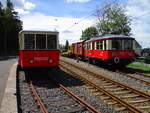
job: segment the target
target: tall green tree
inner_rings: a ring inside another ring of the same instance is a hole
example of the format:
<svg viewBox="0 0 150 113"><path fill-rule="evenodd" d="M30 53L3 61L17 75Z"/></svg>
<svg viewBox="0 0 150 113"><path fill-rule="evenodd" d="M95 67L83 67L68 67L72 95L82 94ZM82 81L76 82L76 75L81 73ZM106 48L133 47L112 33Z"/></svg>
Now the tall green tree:
<svg viewBox="0 0 150 113"><path fill-rule="evenodd" d="M64 50L65 46L63 44L59 44L59 49L62 53Z"/></svg>
<svg viewBox="0 0 150 113"><path fill-rule="evenodd" d="M126 13L125 6L123 6L117 3L112 3L110 4L106 4L102 9L98 9L97 12L97 16L98 20L97 27L98 28L100 33L102 34L100 35L112 34L116 34L131 35L131 26L130 28L131 22L131 18L130 20Z"/></svg>
<svg viewBox="0 0 150 113"><path fill-rule="evenodd" d="M65 51L67 51L69 47L69 42L70 41L66 40L65 47Z"/></svg>
<svg viewBox="0 0 150 113"><path fill-rule="evenodd" d="M97 29L94 27L90 27L86 28L83 32L82 30L82 34L80 40L87 40L93 37L98 35Z"/></svg>
<svg viewBox="0 0 150 113"><path fill-rule="evenodd" d="M12 55L16 54L16 53L18 50L18 33L21 29L22 31L22 21L20 20L19 19L17 12L14 11L13 4L10 0L7 0L6 6L4 9L2 5L0 5L1 6L0 9L0 37L1 37L0 40L0 55Z"/></svg>

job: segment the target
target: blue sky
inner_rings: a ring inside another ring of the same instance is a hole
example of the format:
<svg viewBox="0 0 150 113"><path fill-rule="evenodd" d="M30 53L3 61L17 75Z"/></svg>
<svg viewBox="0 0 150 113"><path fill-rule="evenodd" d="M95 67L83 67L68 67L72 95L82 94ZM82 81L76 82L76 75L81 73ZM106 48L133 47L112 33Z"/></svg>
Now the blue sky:
<svg viewBox="0 0 150 113"><path fill-rule="evenodd" d="M126 5L127 12L128 16L132 19L132 23L131 24L133 37L144 47L150 47L150 27L149 29L150 23L150 0L12 0L13 4L14 2L15 10L20 13L19 14L20 18L23 22L23 29L28 29L34 30L32 29L53 30L58 30L60 33L60 43L64 44L67 39L71 43L79 41L82 31L88 27L96 25L97 21L95 17L96 16L91 16L87 18L86 19L87 16L93 14L96 10L98 6L100 8L106 3L112 2L116 1L122 4ZM1 0L3 4L4 4L6 0Z"/></svg>
<svg viewBox="0 0 150 113"><path fill-rule="evenodd" d="M32 9L31 12L31 13L33 12L37 12L47 15L55 16L60 17L67 17L65 16L80 18L88 15L94 12L98 6L99 6L104 3L109 2L116 1L120 1L118 0L70 0L70 3L69 0L29 0L27 1L36 5L36 8ZM79 2L82 1L84 2Z"/></svg>

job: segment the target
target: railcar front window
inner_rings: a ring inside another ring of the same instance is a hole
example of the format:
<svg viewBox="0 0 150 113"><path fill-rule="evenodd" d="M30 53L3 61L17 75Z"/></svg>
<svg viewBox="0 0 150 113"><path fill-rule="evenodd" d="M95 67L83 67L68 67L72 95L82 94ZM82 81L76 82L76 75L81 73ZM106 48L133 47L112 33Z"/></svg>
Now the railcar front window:
<svg viewBox="0 0 150 113"><path fill-rule="evenodd" d="M122 41L120 40L112 40L112 50L122 50Z"/></svg>
<svg viewBox="0 0 150 113"><path fill-rule="evenodd" d="M34 34L24 34L24 49L31 50L33 50L35 47L35 41Z"/></svg>
<svg viewBox="0 0 150 113"><path fill-rule="evenodd" d="M46 49L46 35L42 34L37 34L36 37L36 49Z"/></svg>
<svg viewBox="0 0 150 113"><path fill-rule="evenodd" d="M133 48L133 41L131 40L124 40L124 50L132 50Z"/></svg>
<svg viewBox="0 0 150 113"><path fill-rule="evenodd" d="M47 35L47 49L57 49L57 44L56 35Z"/></svg>

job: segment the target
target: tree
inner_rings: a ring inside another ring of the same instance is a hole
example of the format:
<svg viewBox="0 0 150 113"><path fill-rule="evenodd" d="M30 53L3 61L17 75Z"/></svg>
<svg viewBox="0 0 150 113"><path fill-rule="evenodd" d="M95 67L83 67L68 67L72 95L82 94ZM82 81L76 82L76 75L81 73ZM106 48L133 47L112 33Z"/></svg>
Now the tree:
<svg viewBox="0 0 150 113"><path fill-rule="evenodd" d="M7 0L7 8L11 10L13 10L13 3L9 0Z"/></svg>
<svg viewBox="0 0 150 113"><path fill-rule="evenodd" d="M1 2L0 3L0 15L2 12L2 8L3 6Z"/></svg>
<svg viewBox="0 0 150 113"><path fill-rule="evenodd" d="M65 47L65 51L67 51L69 47L69 43L67 39L66 42Z"/></svg>
<svg viewBox="0 0 150 113"><path fill-rule="evenodd" d="M98 28L100 33L102 34L100 35L112 34L116 34L131 35L131 29L130 25L131 21L127 15L126 15L125 11L125 7L117 3L112 3L110 4L106 4L100 11L98 8L97 12L97 16L98 20L97 27Z"/></svg>
<svg viewBox="0 0 150 113"><path fill-rule="evenodd" d="M87 40L93 37L98 35L97 29L94 27L90 27L86 28L83 32L82 30L82 34L80 40Z"/></svg>
<svg viewBox="0 0 150 113"><path fill-rule="evenodd" d="M61 52L65 52L64 51L65 46L63 44L59 44L59 49Z"/></svg>
<svg viewBox="0 0 150 113"><path fill-rule="evenodd" d="M21 29L22 31L22 22L19 18L17 14L18 13L14 11L12 2L9 0L7 0L7 1L6 5L7 4L6 8L3 8L2 4L0 2L0 55L13 55L17 53L18 49L18 33Z"/></svg>

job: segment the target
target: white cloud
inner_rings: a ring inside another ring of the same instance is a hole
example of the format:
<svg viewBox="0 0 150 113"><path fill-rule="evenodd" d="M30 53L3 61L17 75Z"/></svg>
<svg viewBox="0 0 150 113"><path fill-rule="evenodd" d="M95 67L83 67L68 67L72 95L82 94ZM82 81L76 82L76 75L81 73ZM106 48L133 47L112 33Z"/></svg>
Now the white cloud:
<svg viewBox="0 0 150 113"><path fill-rule="evenodd" d="M19 13L17 14L29 14L29 11L26 11L22 9L17 9L16 7L15 11Z"/></svg>
<svg viewBox="0 0 150 113"><path fill-rule="evenodd" d="M150 23L150 19L149 21L150 15L150 0L128 0L127 9L128 12L126 13L130 16L132 20L132 32L137 41L141 44L142 44L143 47L150 47L150 28L149 30Z"/></svg>
<svg viewBox="0 0 150 113"><path fill-rule="evenodd" d="M11 0L14 5L14 7L15 11L16 11L20 14L28 14L30 11L31 10L35 8L37 6L33 3L27 1L29 0ZM6 3L6 0L2 0L2 3L5 7Z"/></svg>
<svg viewBox="0 0 150 113"><path fill-rule="evenodd" d="M30 2L25 2L24 7L26 9L31 9L35 8L35 4L34 4Z"/></svg>
<svg viewBox="0 0 150 113"><path fill-rule="evenodd" d="M64 0L69 3L72 2L78 2L83 3L91 1L89 0Z"/></svg>
<svg viewBox="0 0 150 113"><path fill-rule="evenodd" d="M60 41L61 44L65 44L66 40L69 40L69 43L71 43L79 41L80 35L81 37L82 30L83 30L88 27L93 25L93 20L89 20L87 19L84 21L79 22L84 18L80 18L64 17L59 17L47 16L40 13L33 13L35 14L30 14L22 18L21 18L23 22L23 28L27 30L55 30L59 31ZM79 24L75 25L75 23L77 23L80 22Z"/></svg>

